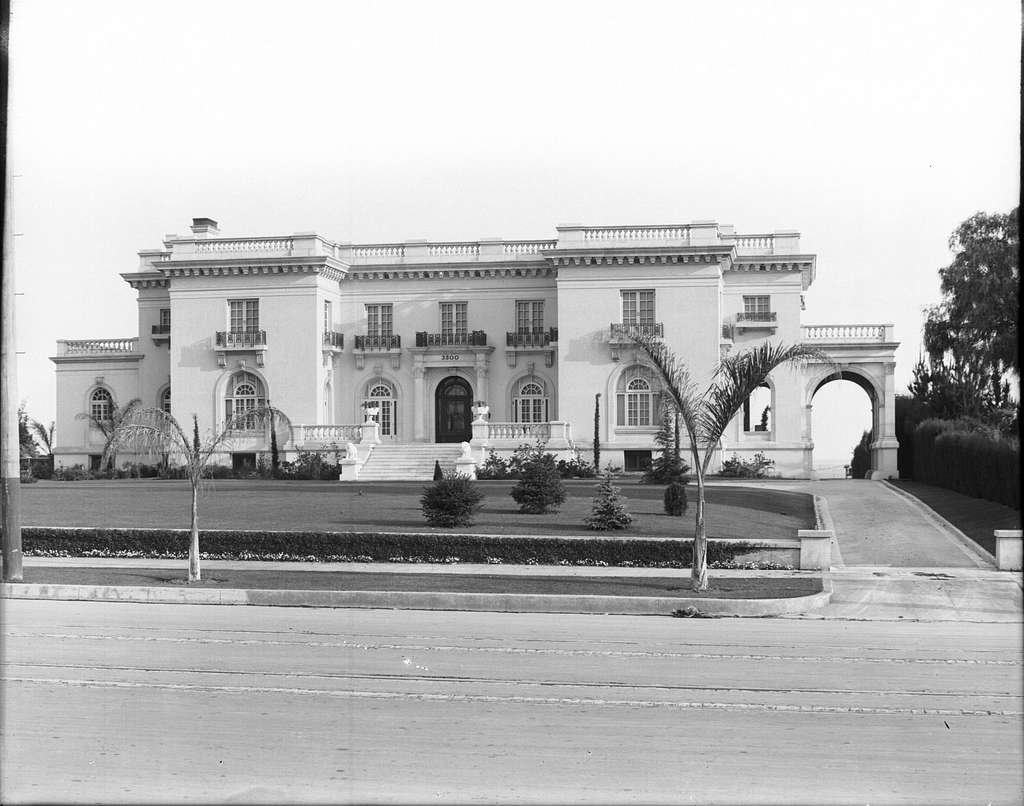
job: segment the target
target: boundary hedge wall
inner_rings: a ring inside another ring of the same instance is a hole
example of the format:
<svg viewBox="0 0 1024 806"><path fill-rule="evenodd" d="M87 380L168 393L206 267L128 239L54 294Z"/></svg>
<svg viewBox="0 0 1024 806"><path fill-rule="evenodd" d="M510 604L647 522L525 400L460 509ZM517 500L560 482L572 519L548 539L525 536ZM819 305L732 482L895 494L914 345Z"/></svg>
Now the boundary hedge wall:
<svg viewBox="0 0 1024 806"><path fill-rule="evenodd" d="M969 430L966 424L955 421L928 419L919 424L913 432L914 480L935 486L944 487L965 495L997 502L1020 510L1020 446L1001 439L995 439L980 430Z"/></svg>

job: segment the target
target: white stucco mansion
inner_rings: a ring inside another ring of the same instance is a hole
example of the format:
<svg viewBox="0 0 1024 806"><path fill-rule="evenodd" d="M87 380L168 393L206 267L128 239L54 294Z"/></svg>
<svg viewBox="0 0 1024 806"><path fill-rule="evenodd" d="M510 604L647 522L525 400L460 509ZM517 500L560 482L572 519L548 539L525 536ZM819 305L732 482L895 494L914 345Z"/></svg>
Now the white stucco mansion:
<svg viewBox="0 0 1024 806"><path fill-rule="evenodd" d="M636 470L649 460L659 419L659 381L627 334L634 331L661 335L703 385L722 355L766 339L812 343L836 362L778 371L727 429L718 458L764 451L782 475L808 477L814 472L810 409L816 391L839 372L866 389L874 409L873 478L896 476L896 440L894 434L894 339L892 325L811 326L802 324L803 293L815 279L816 256L801 252L797 231L744 235L710 220L681 225L558 226L556 239L350 244L307 232L284 236L224 237L212 219L196 218L188 236L167 235L161 248L140 251L138 268L121 276L138 292L138 337L58 341L57 356L57 465L96 462L104 441L97 428L75 415L88 411L100 417L131 399L170 411L184 424L196 413L202 430L219 430L228 416L269 400L295 424L286 451L339 449L346 453L345 478L429 477L435 458L470 469L491 447L504 452L541 437L553 451L579 450L586 459L593 445L595 402L598 408L602 461ZM245 465L269 447L265 433L240 432L222 461Z"/></svg>

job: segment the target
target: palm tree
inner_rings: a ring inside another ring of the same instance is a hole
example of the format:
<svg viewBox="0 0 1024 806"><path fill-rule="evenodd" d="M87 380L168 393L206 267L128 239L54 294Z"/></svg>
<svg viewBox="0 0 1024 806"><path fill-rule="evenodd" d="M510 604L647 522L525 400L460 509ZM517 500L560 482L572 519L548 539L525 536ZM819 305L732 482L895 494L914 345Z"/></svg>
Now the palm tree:
<svg viewBox="0 0 1024 806"><path fill-rule="evenodd" d="M53 450L55 426L55 422L52 420L48 427L45 426L40 422L34 419L30 421L30 427L35 437L44 448L48 456L53 456Z"/></svg>
<svg viewBox="0 0 1024 806"><path fill-rule="evenodd" d="M249 431L273 424L274 428L287 427L288 442L291 437L291 425L284 413L270 407L262 407L239 413L230 418L219 433L204 440L200 438L197 415L193 414L192 433L188 436L173 416L161 409L134 407L120 418L104 453L104 457L122 449L151 454L173 455L181 459L191 487L191 509L189 559L189 582L201 581L199 550L198 495L205 468L214 454L229 449L232 435L241 430Z"/></svg>
<svg viewBox="0 0 1024 806"><path fill-rule="evenodd" d="M122 407L111 401L110 413L108 418L97 417L91 411L79 413L75 418L87 420L101 432L104 438L103 456L100 466L100 470L109 468L116 460L116 451L111 449L112 442L115 432L122 421L133 412L139 410L142 404L141 398L134 398Z"/></svg>
<svg viewBox="0 0 1024 806"><path fill-rule="evenodd" d="M773 370L784 365L801 364L811 360L829 362L828 358L818 350L799 344L789 346L767 342L721 359L707 388L699 396L688 369L665 343L654 337L634 335L633 339L643 349L663 379L666 391L688 435L697 487L696 519L692 555L692 588L696 591L707 590L707 536L704 518L705 498L705 478L712 455L726 427L757 387L762 384Z"/></svg>

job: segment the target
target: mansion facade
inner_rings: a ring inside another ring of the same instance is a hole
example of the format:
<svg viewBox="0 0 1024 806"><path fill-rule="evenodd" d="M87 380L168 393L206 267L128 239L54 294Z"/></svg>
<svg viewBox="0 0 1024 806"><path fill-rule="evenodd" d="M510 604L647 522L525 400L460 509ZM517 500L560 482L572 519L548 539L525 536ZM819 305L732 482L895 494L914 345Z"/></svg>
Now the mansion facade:
<svg viewBox="0 0 1024 806"><path fill-rule="evenodd" d="M435 459L470 472L491 448L503 453L541 438L556 453L576 451L589 460L597 422L602 462L639 470L650 460L661 415L660 381L630 336L637 332L661 337L687 366L700 389L709 381L721 356L765 340L813 343L835 362L778 369L727 429L715 460L764 452L783 476L813 477L812 398L819 387L837 376L856 381L869 393L874 414L873 477L896 476L893 372L895 343L891 325L804 326L803 295L815 278L816 256L801 252L797 231L744 235L716 222L615 227L558 226L556 239L349 244L306 232L286 236L224 237L212 219L196 218L188 236L167 235L161 248L140 251L138 268L121 276L138 292L138 337L58 341L57 356L57 466L96 463L105 439L81 412L103 419L130 400L165 409L183 424L197 414L201 430L217 433L233 415L270 402L294 424L284 451L327 450L344 454L345 478L422 478ZM270 448L267 434L244 432L231 440L223 462L245 465Z"/></svg>

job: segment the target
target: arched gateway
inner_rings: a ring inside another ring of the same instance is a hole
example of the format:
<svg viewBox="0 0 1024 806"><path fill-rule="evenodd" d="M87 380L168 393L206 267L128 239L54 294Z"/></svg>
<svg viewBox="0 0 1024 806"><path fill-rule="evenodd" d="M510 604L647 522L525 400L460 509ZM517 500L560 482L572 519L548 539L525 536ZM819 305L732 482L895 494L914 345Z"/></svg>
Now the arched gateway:
<svg viewBox="0 0 1024 806"><path fill-rule="evenodd" d="M897 459L898 442L895 435L895 410L894 355L898 342L893 341L893 325L829 326L802 326L802 342L823 351L833 363L811 362L804 369L803 401L804 409L803 435L805 442L804 470L808 476L814 477L813 462L812 408L815 393L830 381L849 380L863 388L871 401L873 438L870 445L871 479L898 478Z"/></svg>

